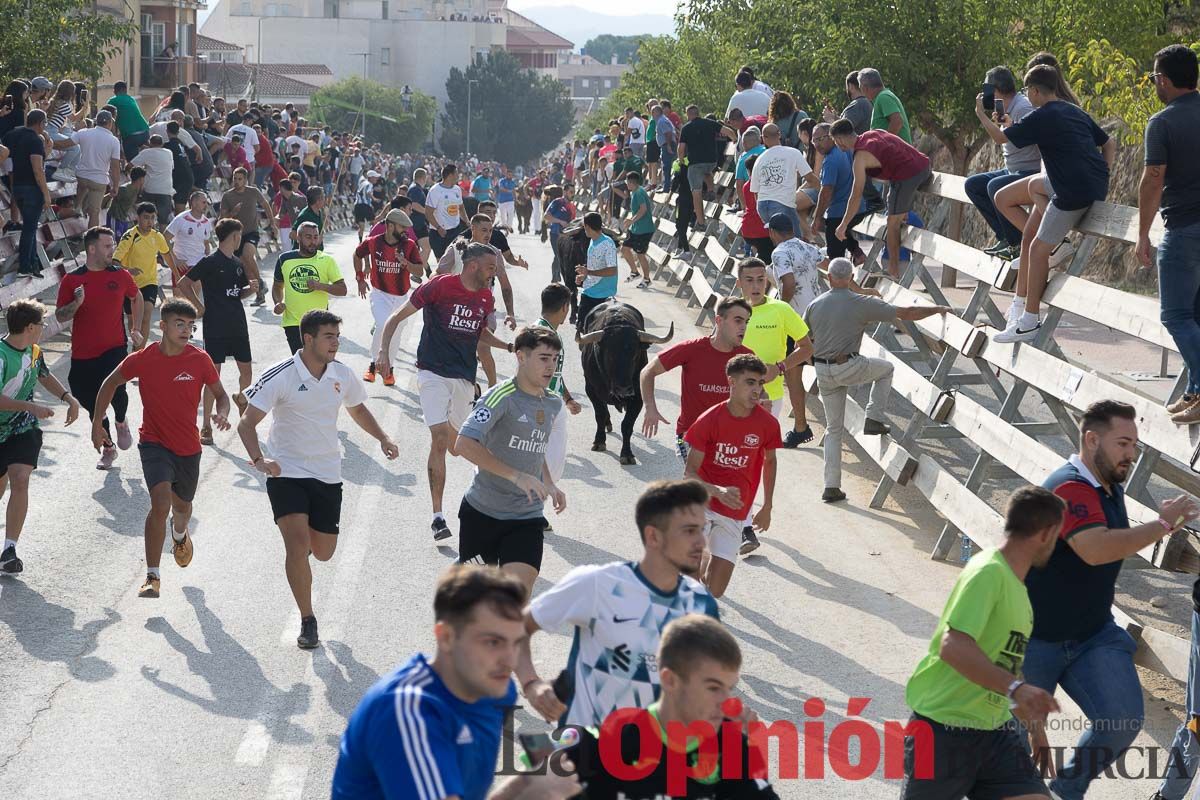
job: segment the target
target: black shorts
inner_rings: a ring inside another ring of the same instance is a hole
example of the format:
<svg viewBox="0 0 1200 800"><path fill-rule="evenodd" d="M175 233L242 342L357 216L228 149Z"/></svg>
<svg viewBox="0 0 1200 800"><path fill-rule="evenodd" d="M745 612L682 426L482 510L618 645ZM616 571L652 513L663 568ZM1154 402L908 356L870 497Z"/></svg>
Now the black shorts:
<svg viewBox="0 0 1200 800"><path fill-rule="evenodd" d="M241 242L237 250L235 251L234 256L238 258L242 256L244 249L248 246L256 251L260 241L260 231L253 231L251 232L243 232Z"/></svg>
<svg viewBox="0 0 1200 800"><path fill-rule="evenodd" d="M38 458L42 447L43 435L41 429L36 426L28 430L13 436L0 444L0 475L5 474L11 465L25 465L35 468L39 465Z"/></svg>
<svg viewBox="0 0 1200 800"><path fill-rule="evenodd" d="M436 229L430 229L429 235L432 251L436 258L440 259L451 242L467 229L460 221L459 225L452 229L447 229L445 236L440 235Z"/></svg>
<svg viewBox="0 0 1200 800"><path fill-rule="evenodd" d="M139 290L145 302L151 307L155 305L159 295L159 287L156 283L151 285L140 287ZM124 300L124 313L128 314L132 314L132 301L127 296Z"/></svg>
<svg viewBox="0 0 1200 800"><path fill-rule="evenodd" d="M636 234L631 232L626 235L621 247L628 247L634 252L640 254L646 254L653 235L653 233Z"/></svg>
<svg viewBox="0 0 1200 800"><path fill-rule="evenodd" d="M197 453L190 456L180 456L160 444L152 443L139 443L138 449L147 488L151 489L161 483L170 483L173 494L185 502L191 502L195 495L199 477L201 454Z"/></svg>
<svg viewBox="0 0 1200 800"><path fill-rule="evenodd" d="M302 349L303 342L300 328L297 324L296 326L284 326L283 329L289 348L289 352L293 354Z"/></svg>
<svg viewBox="0 0 1200 800"><path fill-rule="evenodd" d="M222 364L228 357L237 362L247 363L251 362L251 351L248 337L231 338L227 337L206 337L204 339L204 350L208 353L214 364Z"/></svg>
<svg viewBox="0 0 1200 800"><path fill-rule="evenodd" d="M460 546L459 563L472 563L492 565L502 565L508 563L525 563L540 571L543 553L545 519L541 517L511 520L494 518L477 510L464 498L460 505L459 514L460 527L459 536Z"/></svg>
<svg viewBox="0 0 1200 800"><path fill-rule="evenodd" d="M900 794L902 800L957 800L965 796L975 800L996 800L1023 795L1051 796L1013 724L994 730L976 730L961 728L949 728L915 713L909 723L927 723L932 731L931 775L922 779L914 775L917 764L929 761L917 759L916 744L923 736L906 736L904 760L905 775Z"/></svg>
<svg viewBox="0 0 1200 800"><path fill-rule="evenodd" d="M331 484L312 478L271 477L265 482L275 521L290 514L307 514L309 527L319 532L335 535L339 534L340 516L342 501L342 483Z"/></svg>
<svg viewBox="0 0 1200 800"><path fill-rule="evenodd" d="M353 209L353 216L355 223L359 223L370 222L374 217L374 210L372 206L368 204L356 203Z"/></svg>
<svg viewBox="0 0 1200 800"><path fill-rule="evenodd" d="M578 330L582 332L587 332L586 321L588 316L595 307L613 298L599 298L581 294L579 298L577 314L578 324Z"/></svg>
<svg viewBox="0 0 1200 800"><path fill-rule="evenodd" d="M646 163L660 163L661 159L661 149L656 141L651 141L646 143L645 158Z"/></svg>

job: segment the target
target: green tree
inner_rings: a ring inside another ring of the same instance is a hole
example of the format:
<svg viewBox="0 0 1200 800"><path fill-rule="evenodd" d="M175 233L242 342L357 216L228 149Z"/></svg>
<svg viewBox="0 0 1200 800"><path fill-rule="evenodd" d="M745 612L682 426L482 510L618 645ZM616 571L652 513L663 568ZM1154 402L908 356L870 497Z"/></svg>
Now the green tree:
<svg viewBox="0 0 1200 800"><path fill-rule="evenodd" d="M609 34L602 34L591 39L583 46L582 52L602 63L606 64L610 63L613 56L617 57L618 64L636 63L639 57L639 48L645 40L654 38L647 34L621 36Z"/></svg>
<svg viewBox="0 0 1200 800"><path fill-rule="evenodd" d="M448 99L445 108L441 146L445 152L457 154L466 151L468 100L470 107L470 150L481 157L514 164L527 162L556 146L571 129L574 117L574 107L563 84L557 80L522 67L514 56L499 50L486 57L480 56L465 71L452 67L446 86Z"/></svg>
<svg viewBox="0 0 1200 800"><path fill-rule="evenodd" d="M130 20L102 11L95 11L90 0L0 0L0 78L6 83L13 78L45 75L53 78L74 77L93 83L99 80L107 59L121 52L125 43L135 40L139 28Z"/></svg>
<svg viewBox="0 0 1200 800"><path fill-rule="evenodd" d="M338 130L361 130L365 115L367 140L380 143L386 151L396 153L424 150L432 136L432 127L436 111L436 103L433 97L414 91L407 100L399 88L354 76L323 87L311 97L309 115ZM360 117L360 108L365 108L366 114Z"/></svg>
<svg viewBox="0 0 1200 800"><path fill-rule="evenodd" d="M723 114L733 89L733 79L744 55L734 43L721 36L700 28L680 27L678 38L666 36L650 37L640 45L638 62L622 78L621 84L604 106L607 117L615 116L628 105L642 110L648 98L667 98L681 115L687 104L695 103L706 113L713 111Z"/></svg>

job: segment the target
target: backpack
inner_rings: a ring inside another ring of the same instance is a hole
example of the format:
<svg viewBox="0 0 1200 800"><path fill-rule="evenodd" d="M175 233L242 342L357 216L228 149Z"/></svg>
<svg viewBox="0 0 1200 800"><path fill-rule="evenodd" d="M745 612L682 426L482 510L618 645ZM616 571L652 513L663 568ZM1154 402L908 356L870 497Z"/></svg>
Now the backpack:
<svg viewBox="0 0 1200 800"><path fill-rule="evenodd" d="M790 115L787 123L777 123L781 130L781 144L798 149L802 149L801 144L799 126L799 122L809 117L804 111L797 110Z"/></svg>

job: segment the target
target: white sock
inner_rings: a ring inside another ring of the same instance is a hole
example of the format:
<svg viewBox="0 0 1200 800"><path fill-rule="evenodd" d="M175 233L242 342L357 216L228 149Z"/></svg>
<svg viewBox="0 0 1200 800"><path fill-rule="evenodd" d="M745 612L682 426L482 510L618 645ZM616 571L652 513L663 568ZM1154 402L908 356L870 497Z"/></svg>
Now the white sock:
<svg viewBox="0 0 1200 800"><path fill-rule="evenodd" d="M1015 316L1025 313L1026 299L1018 296L1014 296L1011 306L1012 313Z"/></svg>
<svg viewBox="0 0 1200 800"><path fill-rule="evenodd" d="M1024 311L1020 319L1019 326L1022 330L1029 330L1035 327L1039 324L1040 319L1038 314Z"/></svg>
<svg viewBox="0 0 1200 800"><path fill-rule="evenodd" d="M172 538L174 542L179 543L183 542L186 537L186 529L182 532L176 531L174 527L173 520L170 524Z"/></svg>
<svg viewBox="0 0 1200 800"><path fill-rule="evenodd" d="M443 512L434 512L434 521L440 520L444 521L445 519Z"/></svg>
<svg viewBox="0 0 1200 800"><path fill-rule="evenodd" d="M160 578L160 567L149 567L147 571L148 575L152 576L155 578Z"/></svg>
<svg viewBox="0 0 1200 800"><path fill-rule="evenodd" d="M16 540L6 538L4 541L4 545L2 549L6 550L10 547L15 547L16 543Z"/></svg>

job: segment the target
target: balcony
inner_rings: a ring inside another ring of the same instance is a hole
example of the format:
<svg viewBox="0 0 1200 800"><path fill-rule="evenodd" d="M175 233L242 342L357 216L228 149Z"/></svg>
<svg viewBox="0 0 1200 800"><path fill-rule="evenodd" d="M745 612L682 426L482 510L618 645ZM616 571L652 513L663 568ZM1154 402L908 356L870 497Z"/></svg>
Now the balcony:
<svg viewBox="0 0 1200 800"><path fill-rule="evenodd" d="M207 83L207 60L196 57L177 57L173 58L157 57L142 57L141 62L141 84L142 88L161 89L173 89L191 82Z"/></svg>

